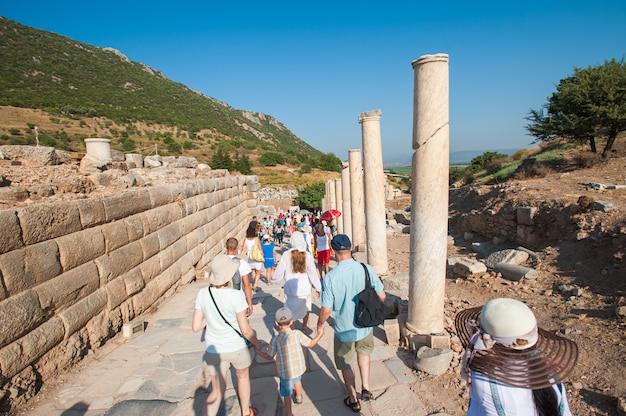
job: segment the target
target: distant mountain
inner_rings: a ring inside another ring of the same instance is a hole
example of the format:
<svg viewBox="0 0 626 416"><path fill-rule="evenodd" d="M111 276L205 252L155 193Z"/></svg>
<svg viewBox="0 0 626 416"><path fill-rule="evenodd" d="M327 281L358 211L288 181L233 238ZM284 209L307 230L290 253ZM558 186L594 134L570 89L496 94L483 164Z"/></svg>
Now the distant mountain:
<svg viewBox="0 0 626 416"><path fill-rule="evenodd" d="M0 16L0 136L0 144L35 144L36 133L41 144L72 151L81 151L84 147L83 139L87 137L103 137L111 139L112 148L129 152L138 152L158 146L159 154L198 156L206 160L220 148L232 156L246 156L257 162L265 153L278 153L284 160L296 165L309 165L316 167L328 160L327 156L299 138L285 126L270 115L235 109L226 104L166 78L162 73L141 63L131 61L119 51L111 48L98 48L63 36L22 25Z"/></svg>
<svg viewBox="0 0 626 416"><path fill-rule="evenodd" d="M502 153L508 155L512 155L520 149L496 149L494 150L474 150L451 152L449 161L450 165L459 165L470 164L471 160L476 157L481 155L486 152L493 152ZM384 159L384 166L387 168L392 168L395 166L410 166L412 163L412 152L411 154L399 156L394 156Z"/></svg>

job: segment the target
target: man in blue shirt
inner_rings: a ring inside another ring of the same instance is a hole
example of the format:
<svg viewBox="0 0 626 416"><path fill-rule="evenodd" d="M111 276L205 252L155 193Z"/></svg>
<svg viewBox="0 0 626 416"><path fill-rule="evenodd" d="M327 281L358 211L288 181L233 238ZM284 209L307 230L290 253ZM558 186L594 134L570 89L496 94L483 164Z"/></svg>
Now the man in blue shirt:
<svg viewBox="0 0 626 416"><path fill-rule="evenodd" d="M352 366L356 358L362 382L361 400L367 401L371 399L372 395L369 389L370 355L374 348L373 331L372 327L361 327L355 325L356 310L358 302L358 295L365 287L365 274L362 265L352 258L352 247L350 239L344 234L339 234L332 238L331 246L335 253L338 265L325 276L322 283L321 309L317 327L318 333L332 313L335 322L334 329L335 333L334 346L335 366L341 371L349 396L344 399L344 404L357 413L361 410L355 384L355 376ZM384 302L386 295L381 281L371 266L366 265L369 271L371 282L380 299Z"/></svg>

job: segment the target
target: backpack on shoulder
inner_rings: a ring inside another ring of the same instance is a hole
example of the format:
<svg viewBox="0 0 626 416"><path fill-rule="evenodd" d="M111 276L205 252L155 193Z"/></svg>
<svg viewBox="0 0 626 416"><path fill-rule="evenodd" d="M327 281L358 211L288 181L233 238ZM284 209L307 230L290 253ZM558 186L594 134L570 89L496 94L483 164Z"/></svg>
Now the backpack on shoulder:
<svg viewBox="0 0 626 416"><path fill-rule="evenodd" d="M365 273L366 284L365 289L358 294L358 301L355 320L355 325L362 327L372 327L377 326L383 323L389 311L387 306L380 299L374 288L372 287L369 272L365 264L361 263L364 269Z"/></svg>

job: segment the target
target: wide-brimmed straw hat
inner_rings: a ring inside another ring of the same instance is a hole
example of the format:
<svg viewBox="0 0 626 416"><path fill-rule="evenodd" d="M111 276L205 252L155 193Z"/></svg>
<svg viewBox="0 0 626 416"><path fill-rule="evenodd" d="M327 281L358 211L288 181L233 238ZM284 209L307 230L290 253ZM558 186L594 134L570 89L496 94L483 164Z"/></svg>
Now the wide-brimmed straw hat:
<svg viewBox="0 0 626 416"><path fill-rule="evenodd" d="M213 260L210 266L210 283L215 286L220 286L231 280L238 270L241 262L237 259L234 259L225 254L218 254Z"/></svg>
<svg viewBox="0 0 626 416"><path fill-rule="evenodd" d="M467 309L458 313L455 318L455 325L457 334L466 350L463 362L463 372L475 371L497 381L511 386L536 390L548 387L562 381L575 367L578 357L578 348L575 342L537 327L534 315L528 306L518 300L507 298L498 298L489 301L484 306Z"/></svg>

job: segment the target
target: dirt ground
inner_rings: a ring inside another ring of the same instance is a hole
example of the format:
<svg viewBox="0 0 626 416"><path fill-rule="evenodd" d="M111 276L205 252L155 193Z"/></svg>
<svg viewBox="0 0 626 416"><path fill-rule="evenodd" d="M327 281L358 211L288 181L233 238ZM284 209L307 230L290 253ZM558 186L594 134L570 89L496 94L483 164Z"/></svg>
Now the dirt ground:
<svg viewBox="0 0 626 416"><path fill-rule="evenodd" d="M539 276L536 280L508 281L493 272L467 278L458 277L449 271L446 280L445 316L447 329L454 339L453 319L458 310L481 305L494 297L512 297L527 303L533 310L541 327L575 341L579 348L579 362L565 383L572 413L576 415L617 415L618 398L626 396L626 324L623 316L617 316L616 307L626 305L626 263L623 259L626 251L626 190L598 190L589 183L626 185L626 158L618 157L588 169L555 171L543 178L508 182L498 187L498 192L484 191L485 198L476 198L451 205L449 233L455 241L448 248L448 256L478 256L471 248L471 243L490 241L492 236L474 236L472 240L464 240L464 231L457 228L455 218L465 212L490 209L496 212L512 205L547 206L567 206L578 201L581 196L611 202L616 208L608 213L592 212L578 213L574 219L576 225L568 235L562 235L558 240L546 241L536 250L539 258L530 265L538 271ZM458 360L461 354L453 342L453 348L457 353L448 373L437 377L419 373L414 389L430 412L442 411L454 415L464 414L467 409L468 397L467 388L460 383ZM391 273L408 272L410 238L407 234L388 236L389 269ZM389 209L402 209L410 205L410 195L387 204ZM562 285L582 289L580 296L572 296ZM452 190L450 200L456 198Z"/></svg>

